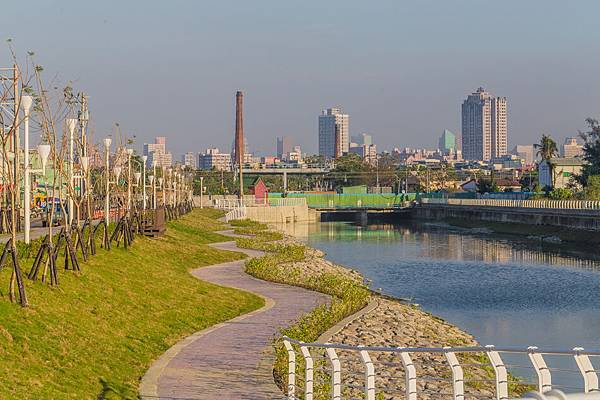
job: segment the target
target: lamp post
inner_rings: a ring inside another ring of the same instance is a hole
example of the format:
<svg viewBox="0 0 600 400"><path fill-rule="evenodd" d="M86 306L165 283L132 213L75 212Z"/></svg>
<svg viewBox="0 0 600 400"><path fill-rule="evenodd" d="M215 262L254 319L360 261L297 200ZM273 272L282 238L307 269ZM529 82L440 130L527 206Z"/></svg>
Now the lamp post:
<svg viewBox="0 0 600 400"><path fill-rule="evenodd" d="M105 222L108 229L109 222L110 222L109 218L110 208L110 173L109 156L110 146L112 141L110 137L104 138L104 143L106 155L105 162L106 187L105 204Z"/></svg>
<svg viewBox="0 0 600 400"><path fill-rule="evenodd" d="M146 166L147 158L148 158L145 154L142 158L143 164L142 169L143 169L142 173L143 187L143 209L145 212L146 208L146 181Z"/></svg>
<svg viewBox="0 0 600 400"><path fill-rule="evenodd" d="M24 183L24 217L25 229L24 238L26 244L30 243L30 237L29 233L30 227L30 192L29 169L29 122L30 110L34 100L29 96L22 96L21 101L24 112L24 128L25 132L24 137L24 145L25 149L24 156L24 166L25 170Z"/></svg>
<svg viewBox="0 0 600 400"><path fill-rule="evenodd" d="M149 176L150 185L152 188L152 200L151 205L152 203L152 208L155 209L155 189L154 180L155 176L152 174L150 175Z"/></svg>
<svg viewBox="0 0 600 400"><path fill-rule="evenodd" d="M131 177L131 158L133 153L133 149L129 148L127 149L128 161L128 175L127 179L128 183L127 191L128 189L127 196L127 211L130 215L131 211L131 190L132 186Z"/></svg>
<svg viewBox="0 0 600 400"><path fill-rule="evenodd" d="M89 162L89 157L85 155L80 157L80 161L82 172L81 170L82 175L83 185L81 185L81 191L83 199L87 199L87 195L88 197L90 191L89 188L88 176ZM90 211L89 206L87 210L88 219L92 220L90 215Z"/></svg>
<svg viewBox="0 0 600 400"><path fill-rule="evenodd" d="M162 176L158 178L158 182L162 193L162 205L164 208L165 202L165 193L163 185L164 179Z"/></svg>
<svg viewBox="0 0 600 400"><path fill-rule="evenodd" d="M115 186L115 190L118 190L120 175L122 171L122 168L119 166L115 166L113 169L114 174L115 176L115 180L114 184ZM115 216L115 221L119 221L118 220L120 217L120 207L117 207L118 215Z"/></svg>
<svg viewBox="0 0 600 400"><path fill-rule="evenodd" d="M68 215L68 228L69 230L73 220L73 216L74 200L73 202L74 181L73 177L74 173L74 133L77 122L78 119L70 118L65 120L69 134L69 162L68 166L69 182L69 188Z"/></svg>
<svg viewBox="0 0 600 400"><path fill-rule="evenodd" d="M139 185L141 177L141 173L138 171L137 170L134 174L135 182L135 186L139 188ZM136 190L136 191L139 197L139 189Z"/></svg>
<svg viewBox="0 0 600 400"><path fill-rule="evenodd" d="M152 206L155 211L156 207L156 187L154 182L156 175L156 167L157 165L156 160L153 160L152 167L153 165L153 173L151 181L152 188L153 192L152 197Z"/></svg>
<svg viewBox="0 0 600 400"><path fill-rule="evenodd" d="M203 190L204 192L203 181L204 177L202 175L200 178L200 207L202 210L203 206Z"/></svg>

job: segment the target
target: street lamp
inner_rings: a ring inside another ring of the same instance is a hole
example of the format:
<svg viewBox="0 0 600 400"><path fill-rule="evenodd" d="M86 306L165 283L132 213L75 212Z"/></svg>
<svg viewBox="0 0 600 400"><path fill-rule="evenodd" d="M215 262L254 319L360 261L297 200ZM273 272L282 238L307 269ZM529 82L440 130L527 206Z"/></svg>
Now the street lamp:
<svg viewBox="0 0 600 400"><path fill-rule="evenodd" d="M127 212L130 213L131 207L131 158L133 153L133 149L129 148L127 149L128 161L128 175L127 179L128 183L127 202Z"/></svg>
<svg viewBox="0 0 600 400"><path fill-rule="evenodd" d="M109 155L110 147L112 140L110 137L104 138L104 143L106 155L105 162L106 185L105 206L105 221L107 228L109 224L110 200L110 174Z"/></svg>
<svg viewBox="0 0 600 400"><path fill-rule="evenodd" d="M157 164L156 160L153 160L152 167L153 165L153 172L152 177L150 182L152 186L153 193L152 202L153 209L156 209L156 187L154 183L154 178L156 175L156 168Z"/></svg>
<svg viewBox="0 0 600 400"><path fill-rule="evenodd" d="M77 124L77 119L70 118L65 120L69 134L69 162L68 166L69 180L69 190L68 213L68 224L69 230L73 220L73 213L74 203L73 198L74 182L73 178L74 172L74 134L75 128Z"/></svg>
<svg viewBox="0 0 600 400"><path fill-rule="evenodd" d="M158 178L158 182L162 193L162 205L164 208L165 204L165 193L163 185L164 178L162 176Z"/></svg>
<svg viewBox="0 0 600 400"><path fill-rule="evenodd" d="M203 181L204 177L202 175L200 178L200 207L202 210L203 206L203 190L204 192Z"/></svg>
<svg viewBox="0 0 600 400"><path fill-rule="evenodd" d="M25 227L24 239L26 244L30 243L30 191L29 168L29 124L30 110L33 103L33 98L29 96L22 96L21 101L24 112L24 130L25 128L24 145L25 148L24 157L25 174L24 181L24 197L25 207L24 211Z"/></svg>
<svg viewBox="0 0 600 400"><path fill-rule="evenodd" d="M143 166L143 170L142 174L143 178L143 210L146 210L146 166L147 158L148 158L145 154L143 157L142 155Z"/></svg>
<svg viewBox="0 0 600 400"><path fill-rule="evenodd" d="M155 201L155 189L154 180L155 176L152 174L150 175L149 176L150 186L152 186L152 208L154 209L156 208Z"/></svg>

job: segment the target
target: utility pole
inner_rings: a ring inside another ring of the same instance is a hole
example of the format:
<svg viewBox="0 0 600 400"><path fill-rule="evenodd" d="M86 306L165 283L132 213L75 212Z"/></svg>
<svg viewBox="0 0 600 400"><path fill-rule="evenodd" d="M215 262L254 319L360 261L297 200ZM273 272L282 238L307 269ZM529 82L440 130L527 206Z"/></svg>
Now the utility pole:
<svg viewBox="0 0 600 400"><path fill-rule="evenodd" d="M236 114L235 137L235 151L236 161L238 165L239 171L239 183L240 187L239 191L240 199L241 201L243 198L243 175L244 151L244 147L243 118L243 94L241 91L237 91L236 96Z"/></svg>

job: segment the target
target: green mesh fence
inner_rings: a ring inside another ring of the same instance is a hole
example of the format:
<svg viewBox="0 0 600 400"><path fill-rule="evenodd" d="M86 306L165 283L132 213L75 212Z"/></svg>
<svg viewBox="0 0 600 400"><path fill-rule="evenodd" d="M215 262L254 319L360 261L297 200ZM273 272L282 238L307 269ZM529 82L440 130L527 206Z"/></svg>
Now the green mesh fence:
<svg viewBox="0 0 600 400"><path fill-rule="evenodd" d="M316 194L294 193L288 193L286 197L291 198L305 197L307 203L310 208L353 208L362 207L366 208L371 207L401 207L403 203L415 200L419 194L415 193L397 194L392 193L372 194ZM282 198L282 193L269 193L269 199Z"/></svg>

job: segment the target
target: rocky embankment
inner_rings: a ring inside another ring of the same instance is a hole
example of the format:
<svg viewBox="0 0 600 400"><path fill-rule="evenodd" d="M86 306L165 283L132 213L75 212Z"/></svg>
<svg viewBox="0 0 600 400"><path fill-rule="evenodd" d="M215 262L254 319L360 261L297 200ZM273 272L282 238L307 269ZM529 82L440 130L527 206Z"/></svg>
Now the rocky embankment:
<svg viewBox="0 0 600 400"><path fill-rule="evenodd" d="M376 301L375 308L359 316L340 330L327 340L332 343L340 343L350 345L398 347L421 347L474 346L478 344L472 336L456 327L430 314L420 310L418 306L372 294L371 304ZM451 371L444 355L440 353L415 353L411 355L417 371L417 388L420 398L439 398L440 394L448 395L452 394ZM398 354L383 352L373 352L372 357L377 375L376 386L381 389L380 399L405 399L405 380L404 369ZM489 366L485 367L471 364L489 364L484 354L473 354L467 357L458 355L460 362L471 365L464 367L465 377L465 391L468 396L488 397L493 398L494 392L494 384L488 380L494 377ZM358 281L363 281L363 276L358 272L333 263L324 259L321 251L315 249L307 248L305 261L290 263L289 268L296 272L300 271L308 276L317 276L324 273L344 274ZM361 362L356 352L339 351L338 355L342 363L342 379L348 395L359 395L360 388L364 385L364 373ZM293 239L287 238L282 242L293 242Z"/></svg>

